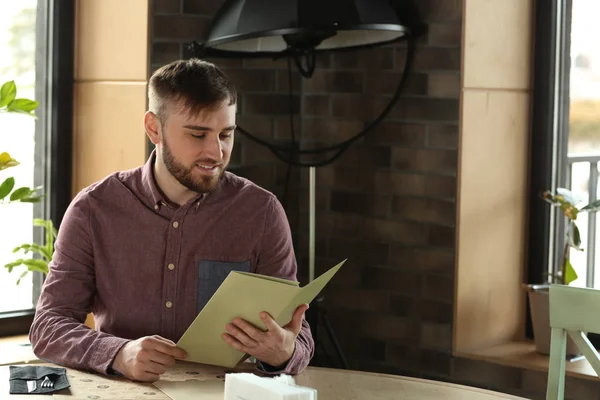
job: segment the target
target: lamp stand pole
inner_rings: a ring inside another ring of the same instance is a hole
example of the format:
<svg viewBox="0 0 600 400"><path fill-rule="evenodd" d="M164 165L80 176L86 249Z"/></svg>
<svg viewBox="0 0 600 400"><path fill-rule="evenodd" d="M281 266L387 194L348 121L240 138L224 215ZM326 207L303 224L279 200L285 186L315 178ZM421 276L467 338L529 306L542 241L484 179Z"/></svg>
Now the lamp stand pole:
<svg viewBox="0 0 600 400"><path fill-rule="evenodd" d="M337 355L341 368L349 369L347 361L343 353L332 327L327 318L325 309L323 305L324 296L321 292L314 300L310 308L307 313L307 319L311 328L315 346L321 348L330 365L331 365L331 360L319 338L320 325L322 325L329 338L329 340ZM315 277L315 260L316 238L316 167L312 166L309 169L309 282L313 281Z"/></svg>
<svg viewBox="0 0 600 400"><path fill-rule="evenodd" d="M316 230L315 226L316 214L316 168L312 165L309 169L309 282L312 282L315 278L315 240Z"/></svg>

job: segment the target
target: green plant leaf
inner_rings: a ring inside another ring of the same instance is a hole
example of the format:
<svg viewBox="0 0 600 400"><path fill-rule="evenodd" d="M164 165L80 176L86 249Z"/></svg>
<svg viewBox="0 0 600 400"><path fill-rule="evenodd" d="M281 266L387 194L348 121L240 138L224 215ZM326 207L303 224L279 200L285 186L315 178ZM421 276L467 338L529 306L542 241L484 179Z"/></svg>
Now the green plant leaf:
<svg viewBox="0 0 600 400"><path fill-rule="evenodd" d="M16 283L18 285L19 285L21 280L28 274L29 270L27 270L23 272L19 277Z"/></svg>
<svg viewBox="0 0 600 400"><path fill-rule="evenodd" d="M33 100L25 99L15 99L8 105L7 109L10 111L22 111L27 113L31 112L37 108L39 104L39 102Z"/></svg>
<svg viewBox="0 0 600 400"><path fill-rule="evenodd" d="M567 259L566 262L565 268L564 281L565 285L569 285L572 282L578 278L578 276L569 259Z"/></svg>
<svg viewBox="0 0 600 400"><path fill-rule="evenodd" d="M34 259L27 259L22 261L22 263L26 265L30 271L37 271L46 274L48 273L48 264L46 261Z"/></svg>
<svg viewBox="0 0 600 400"><path fill-rule="evenodd" d="M28 196L32 192L30 188L26 187L22 187L17 189L12 192L10 197L10 201L17 201L23 198Z"/></svg>
<svg viewBox="0 0 600 400"><path fill-rule="evenodd" d="M4 180L4 181L0 186L0 200L4 199L12 190L14 188L15 182L14 178L13 177L9 177Z"/></svg>
<svg viewBox="0 0 600 400"><path fill-rule="evenodd" d="M22 250L24 254L26 254L30 252L36 252L38 253L49 262L51 259L51 254L49 254L46 248L36 243L31 243L33 244L24 244L13 249L13 253L16 253Z"/></svg>
<svg viewBox="0 0 600 400"><path fill-rule="evenodd" d="M17 90L16 85L14 81L9 81L4 83L0 89L0 107L6 107L16 98L16 94Z"/></svg>
<svg viewBox="0 0 600 400"><path fill-rule="evenodd" d="M22 265L24 260L23 259L19 259L10 263L5 264L5 266L8 270L9 274L15 267Z"/></svg>
<svg viewBox="0 0 600 400"><path fill-rule="evenodd" d="M600 199L589 204L582 208L581 208L580 212L595 212L599 210L600 210Z"/></svg>
<svg viewBox="0 0 600 400"><path fill-rule="evenodd" d="M37 196L35 197L25 197L20 199L19 201L25 203L37 203L41 201L43 197L44 196Z"/></svg>
<svg viewBox="0 0 600 400"><path fill-rule="evenodd" d="M582 251L584 250L580 247L581 245L581 238L579 230L577 226L574 221L569 221L567 233L567 237L569 242L569 245L577 250Z"/></svg>

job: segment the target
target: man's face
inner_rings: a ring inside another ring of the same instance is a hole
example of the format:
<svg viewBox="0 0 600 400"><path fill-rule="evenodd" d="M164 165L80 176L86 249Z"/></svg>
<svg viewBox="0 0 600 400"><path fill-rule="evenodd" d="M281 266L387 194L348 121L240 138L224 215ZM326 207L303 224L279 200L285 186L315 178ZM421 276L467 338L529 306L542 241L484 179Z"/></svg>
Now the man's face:
<svg viewBox="0 0 600 400"><path fill-rule="evenodd" d="M206 109L197 115L173 105L168 106L165 113L166 122L162 127L161 142L158 156L162 155L162 159L168 171L184 186L193 191L200 193L206 193L215 189L219 180L228 166L234 142L235 119L236 107L223 104L223 106L215 109Z"/></svg>

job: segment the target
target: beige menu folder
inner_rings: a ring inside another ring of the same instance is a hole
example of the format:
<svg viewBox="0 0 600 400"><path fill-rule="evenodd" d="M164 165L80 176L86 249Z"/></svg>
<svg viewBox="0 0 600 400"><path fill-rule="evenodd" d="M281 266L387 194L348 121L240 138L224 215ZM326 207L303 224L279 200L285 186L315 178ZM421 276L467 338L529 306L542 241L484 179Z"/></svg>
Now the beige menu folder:
<svg viewBox="0 0 600 400"><path fill-rule="evenodd" d="M295 309L302 304L309 304L320 292L346 261L346 259L302 288L295 282L263 275L236 271L232 271L223 282L177 343L178 346L187 352L186 361L223 366L232 368L240 362L246 355L232 348L222 338L226 325L236 317L240 317L259 328L265 330L266 328L259 316L260 311L267 311L281 327L290 321Z"/></svg>

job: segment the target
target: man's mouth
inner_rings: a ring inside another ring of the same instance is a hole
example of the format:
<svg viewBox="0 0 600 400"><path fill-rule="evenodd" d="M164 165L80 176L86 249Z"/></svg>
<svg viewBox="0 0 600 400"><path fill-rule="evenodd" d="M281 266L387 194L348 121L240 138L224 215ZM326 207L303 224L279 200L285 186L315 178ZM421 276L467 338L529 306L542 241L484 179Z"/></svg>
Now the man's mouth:
<svg viewBox="0 0 600 400"><path fill-rule="evenodd" d="M219 165L203 164L201 164L197 163L196 166L204 170L211 171L217 169Z"/></svg>

